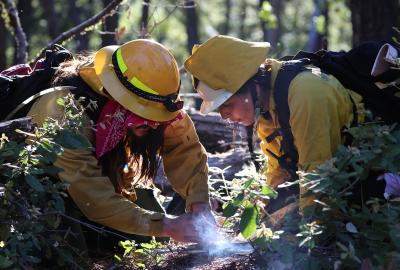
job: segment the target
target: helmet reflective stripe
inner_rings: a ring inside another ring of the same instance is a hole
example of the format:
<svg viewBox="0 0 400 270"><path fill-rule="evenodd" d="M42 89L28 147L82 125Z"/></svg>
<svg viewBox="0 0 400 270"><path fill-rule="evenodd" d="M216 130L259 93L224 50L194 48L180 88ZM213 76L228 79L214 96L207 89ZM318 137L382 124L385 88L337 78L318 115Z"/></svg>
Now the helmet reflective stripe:
<svg viewBox="0 0 400 270"><path fill-rule="evenodd" d="M158 95L160 94L156 91L147 86L136 77L133 77L130 81L132 84L133 85L143 91L154 94Z"/></svg>
<svg viewBox="0 0 400 270"><path fill-rule="evenodd" d="M117 48L116 54L118 66L120 70L124 75L127 70L128 69L124 61L122 55L120 47L118 50Z"/></svg>
<svg viewBox="0 0 400 270"><path fill-rule="evenodd" d="M156 91L147 86L136 77L134 77L128 81L137 88L145 92L157 95L159 95L160 94ZM119 48L116 52L117 64L118 62L118 67L122 74L126 74L125 73L128 69L123 59L121 51L121 48Z"/></svg>

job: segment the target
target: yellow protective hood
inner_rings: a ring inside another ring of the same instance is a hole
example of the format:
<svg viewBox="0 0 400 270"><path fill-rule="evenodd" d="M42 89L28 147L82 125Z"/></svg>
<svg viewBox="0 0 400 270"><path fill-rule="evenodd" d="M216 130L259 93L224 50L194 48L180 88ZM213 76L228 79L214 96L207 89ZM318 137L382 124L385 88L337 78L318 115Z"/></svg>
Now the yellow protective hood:
<svg viewBox="0 0 400 270"><path fill-rule="evenodd" d="M78 72L80 76L85 82L85 83L89 85L92 90L99 94L107 97L110 98L103 90L103 86L101 82L96 74L94 67L94 63L95 62L91 61L80 66Z"/></svg>
<svg viewBox="0 0 400 270"><path fill-rule="evenodd" d="M269 42L249 42L229 36L218 35L208 40L201 45L193 47L193 53L184 63L185 69L189 72L196 78L205 83L213 89L224 89L234 93L249 79L256 73L259 67L265 60L270 47Z"/></svg>

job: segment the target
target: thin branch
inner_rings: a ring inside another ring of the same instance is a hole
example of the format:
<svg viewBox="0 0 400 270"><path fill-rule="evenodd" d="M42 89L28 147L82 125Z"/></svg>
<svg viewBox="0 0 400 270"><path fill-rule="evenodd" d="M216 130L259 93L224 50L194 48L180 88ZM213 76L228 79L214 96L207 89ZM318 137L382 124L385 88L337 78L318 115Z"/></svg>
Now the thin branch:
<svg viewBox="0 0 400 270"><path fill-rule="evenodd" d="M125 0L114 0L108 4L101 12L82 23L63 33L57 37L52 41L41 51L40 52L34 62L38 60L39 57L43 54L46 49L48 49L57 43L61 43L84 31L84 29L85 29L96 24L101 20L106 18L107 17L112 15L114 10Z"/></svg>
<svg viewBox="0 0 400 270"><path fill-rule="evenodd" d="M150 30L149 32L148 30L149 35L153 32L155 28L161 24L175 12L178 7L178 5L175 5L173 9L167 13L167 14L162 20L158 22L154 22L154 24L153 24L151 29Z"/></svg>
<svg viewBox="0 0 400 270"><path fill-rule="evenodd" d="M7 10L8 15L10 20L10 24L12 27L14 31L14 35L16 44L16 63L20 64L21 63L26 63L27 61L27 55L28 45L25 32L23 31L19 17L18 12L18 11L15 7L14 1L12 0L1 0L4 4Z"/></svg>

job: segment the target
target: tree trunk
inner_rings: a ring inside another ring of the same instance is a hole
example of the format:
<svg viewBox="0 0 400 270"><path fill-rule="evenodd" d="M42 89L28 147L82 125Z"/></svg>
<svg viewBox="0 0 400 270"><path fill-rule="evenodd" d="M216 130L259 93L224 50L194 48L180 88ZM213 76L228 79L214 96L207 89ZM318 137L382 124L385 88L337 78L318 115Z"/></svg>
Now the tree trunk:
<svg viewBox="0 0 400 270"><path fill-rule="evenodd" d="M146 38L148 34L148 24L149 14L150 0L143 0L142 5L142 15L139 27L141 34L142 38Z"/></svg>
<svg viewBox="0 0 400 270"><path fill-rule="evenodd" d="M57 25L59 20L59 15L56 13L54 0L42 0L41 3L44 11L43 16L47 21L47 27L48 33L51 39L52 39L56 38L59 33Z"/></svg>
<svg viewBox="0 0 400 270"><path fill-rule="evenodd" d="M370 40L390 40L394 35L393 26L398 26L399 18L399 11L400 5L398 0L387 0L383 1L379 0L350 0L350 7L352 14L353 36L353 46L359 45L361 43Z"/></svg>
<svg viewBox="0 0 400 270"><path fill-rule="evenodd" d="M34 19L32 15L33 14L32 1L30 0L19 0L17 4L17 7L20 14L20 19L21 25L25 32L27 40L29 47L30 36L33 28L35 24Z"/></svg>
<svg viewBox="0 0 400 270"><path fill-rule="evenodd" d="M197 16L196 11L196 2L193 0L185 0L186 22L186 28L188 40L187 44L187 48L189 53L189 55L191 55L193 46L199 43L198 24ZM195 109L199 109L201 104L201 100L197 99L195 101Z"/></svg>
<svg viewBox="0 0 400 270"><path fill-rule="evenodd" d="M270 42L272 49L276 49L278 44L280 40L282 27L281 12L283 8L283 4L281 0L270 0L269 1L272 7L272 11L273 13L276 17L276 28L268 28L268 27L265 22L261 19L260 21L261 27L263 34L263 40L269 42ZM264 1L265 2L269 0L259 0L259 8L261 9L263 5Z"/></svg>
<svg viewBox="0 0 400 270"><path fill-rule="evenodd" d="M231 0L225 0L225 21L222 28L221 33L224 34L229 34L230 28L230 22L231 14L232 4Z"/></svg>
<svg viewBox="0 0 400 270"><path fill-rule="evenodd" d="M322 15L325 19L325 23L327 22L326 18L327 12L327 4L326 0L314 0L314 12L311 19L311 25L309 34L309 38L306 46L304 50L312 52L322 49L327 46L324 45L324 40L326 40L327 32L326 34L327 28L325 27L321 30L324 32L319 32L317 28L317 23L316 19Z"/></svg>
<svg viewBox="0 0 400 270"><path fill-rule="evenodd" d="M7 67L6 50L8 37L8 33L6 28L4 24L3 18L0 17L0 36L2 37L0 40L0 71L6 69ZM1 6L0 8L0 12L2 12Z"/></svg>
<svg viewBox="0 0 400 270"><path fill-rule="evenodd" d="M185 0L185 8L187 21L186 19L186 25L188 40L187 46L189 54L191 54L193 46L198 43L199 43L198 24L197 16L196 11L196 2L193 0Z"/></svg>
<svg viewBox="0 0 400 270"><path fill-rule="evenodd" d="M117 43L115 32L117 31L118 26L119 16L117 12L116 11L113 15L106 18L103 25L103 29L105 33L101 36L102 40L102 47L108 46L111 45L116 45ZM112 0L103 0L103 8L107 6L111 1Z"/></svg>
<svg viewBox="0 0 400 270"><path fill-rule="evenodd" d="M11 0L2 0L3 4L3 8L5 8L4 12L6 12L8 16L9 20L7 23L12 29L15 44L14 49L15 47L14 54L14 64L21 64L27 62L28 52L28 44L25 33L21 25L21 21L20 21L18 9L15 5L15 1Z"/></svg>
<svg viewBox="0 0 400 270"><path fill-rule="evenodd" d="M73 24L73 26L75 26L79 24L83 21L82 19L83 15L81 14L85 14L86 17L90 17L90 11L85 11L87 10L83 8L85 7L79 8L76 5L76 1L72 0L74 1L68 1L68 11L69 17L71 20ZM89 38L88 37L89 34L86 34L82 35L77 35L76 38L76 51L79 52L83 51L88 49ZM89 5L90 3L92 1L89 1Z"/></svg>
<svg viewBox="0 0 400 270"><path fill-rule="evenodd" d="M241 0L240 4L239 13L240 11L239 18L240 22L239 23L239 38L244 39L246 38L245 27L245 23L247 12L246 13L247 7L247 1L245 0Z"/></svg>

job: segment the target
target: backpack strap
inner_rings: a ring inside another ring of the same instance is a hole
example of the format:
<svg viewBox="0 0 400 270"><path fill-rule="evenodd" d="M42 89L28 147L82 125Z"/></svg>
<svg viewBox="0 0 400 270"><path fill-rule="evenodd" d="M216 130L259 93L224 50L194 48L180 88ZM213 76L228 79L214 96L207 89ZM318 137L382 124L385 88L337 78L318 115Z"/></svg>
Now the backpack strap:
<svg viewBox="0 0 400 270"><path fill-rule="evenodd" d="M290 119L290 112L288 102L288 92L291 81L301 72L306 70L305 65L310 64L310 59L302 59L298 60L284 61L275 81L273 96L276 104L277 115L280 126L270 135L266 139L269 143L278 136L282 137L280 153L281 151L284 155L279 156L267 149L270 155L278 161L279 166L285 169L290 174L290 181L294 181L298 178L297 175L298 152L294 144L294 140L289 121ZM300 191L298 183L283 187L278 187L278 197L270 202L268 205L268 212L272 213L296 200Z"/></svg>
<svg viewBox="0 0 400 270"><path fill-rule="evenodd" d="M41 91L26 99L7 115L4 119L4 121L8 121L8 120L12 119L13 116L18 113L18 111L29 104L30 104L38 98L42 96L56 91L71 90L75 89L75 87L69 86L61 86L59 87L54 87L47 89Z"/></svg>
<svg viewBox="0 0 400 270"><path fill-rule="evenodd" d="M271 141L278 135L282 136L281 148L282 156L278 157L278 162L290 175L293 182L297 177L297 173L298 153L294 145L294 140L289 121L290 119L290 113L288 101L288 92L291 81L301 72L306 70L304 66L310 64L310 59L303 59L299 60L293 60L284 62L278 74L275 82L273 95L275 100L278 119L281 128L277 130L266 139Z"/></svg>

